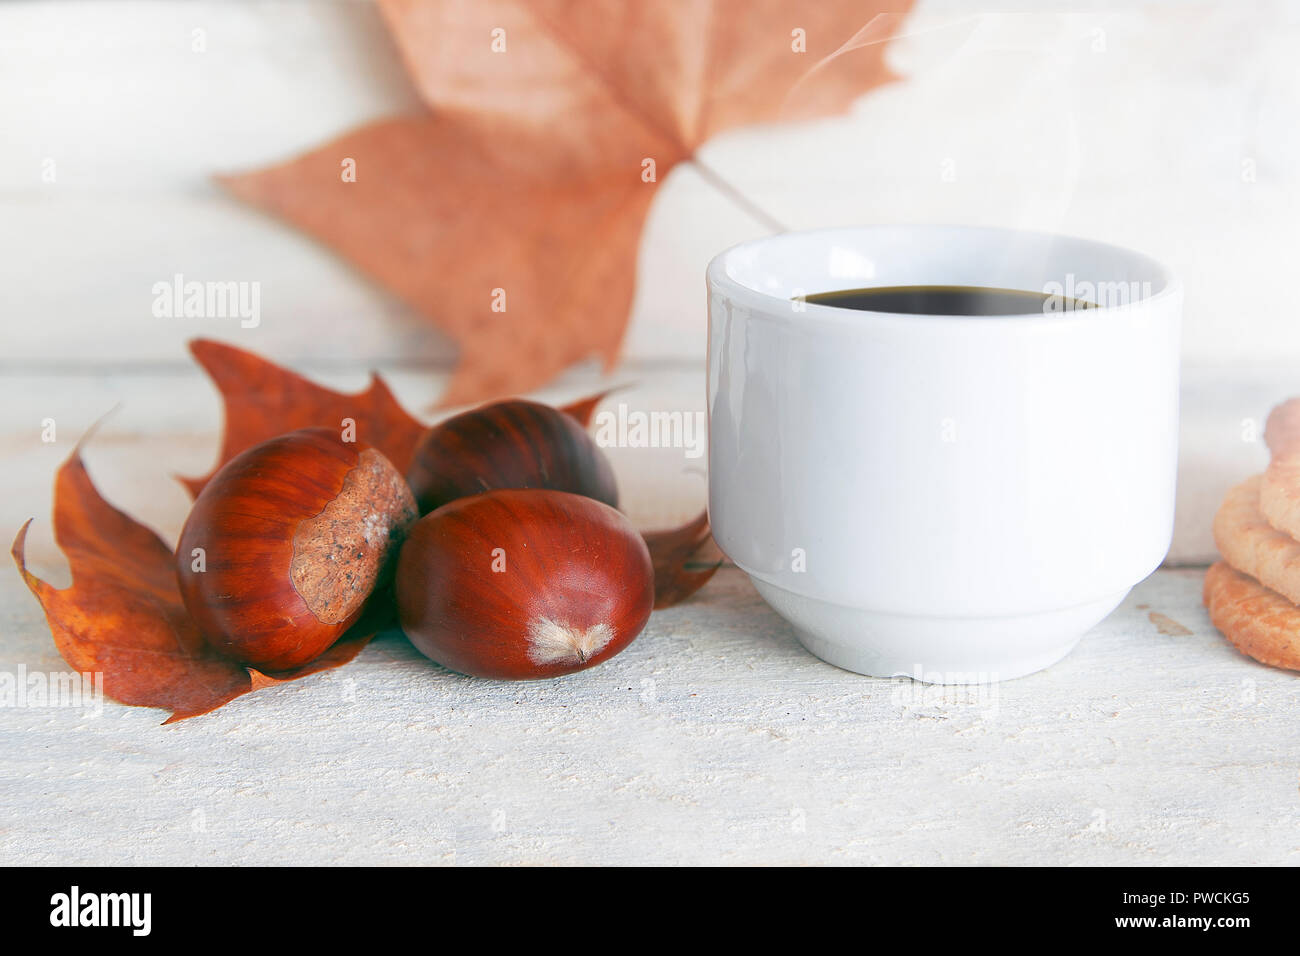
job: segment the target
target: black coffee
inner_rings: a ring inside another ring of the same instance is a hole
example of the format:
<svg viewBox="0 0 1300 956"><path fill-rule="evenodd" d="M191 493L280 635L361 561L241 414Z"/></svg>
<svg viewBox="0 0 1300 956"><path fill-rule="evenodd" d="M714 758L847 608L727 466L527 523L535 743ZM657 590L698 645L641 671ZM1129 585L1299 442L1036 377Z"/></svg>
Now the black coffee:
<svg viewBox="0 0 1300 956"><path fill-rule="evenodd" d="M1012 289L965 286L934 286L895 286L834 291L811 294L802 297L805 302L845 309L915 315L974 316L1049 314L1095 308L1094 304L1085 300L1047 293Z"/></svg>

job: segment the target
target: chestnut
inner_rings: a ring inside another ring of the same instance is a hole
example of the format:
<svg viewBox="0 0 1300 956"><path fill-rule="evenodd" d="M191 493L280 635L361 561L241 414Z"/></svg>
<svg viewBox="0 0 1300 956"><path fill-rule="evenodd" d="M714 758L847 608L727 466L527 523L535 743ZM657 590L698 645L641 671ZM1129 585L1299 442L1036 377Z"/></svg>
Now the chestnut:
<svg viewBox="0 0 1300 956"><path fill-rule="evenodd" d="M616 483L609 461L582 425L572 415L548 405L521 399L510 399L485 405L449 418L431 428L418 444L406 476L423 515L455 499L495 489L537 488L564 491L587 496L617 508L618 500Z"/></svg>
<svg viewBox="0 0 1300 956"><path fill-rule="evenodd" d="M467 675L506 679L528 679L558 676L597 665L623 650L644 628L654 604L654 572L647 546L630 522L613 507L587 497L555 490L496 490L454 501L419 520L412 528L399 556L395 587L401 627L423 654L451 669Z"/></svg>
<svg viewBox="0 0 1300 956"><path fill-rule="evenodd" d="M175 560L183 603L210 644L238 660L268 671L286 670L310 662L335 642L359 617L370 594L391 572L400 538L416 516L414 499L400 472L375 448L345 440L331 429L303 429L266 441L233 458L214 475L198 496L180 536Z"/></svg>

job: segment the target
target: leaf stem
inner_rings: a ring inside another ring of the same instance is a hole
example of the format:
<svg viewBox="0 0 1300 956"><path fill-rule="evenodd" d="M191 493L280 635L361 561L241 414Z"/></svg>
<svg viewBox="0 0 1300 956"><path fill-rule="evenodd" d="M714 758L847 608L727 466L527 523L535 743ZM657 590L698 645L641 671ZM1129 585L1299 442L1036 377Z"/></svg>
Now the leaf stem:
<svg viewBox="0 0 1300 956"><path fill-rule="evenodd" d="M790 231L788 227L755 203L709 166L693 155L691 161L701 176L716 189L731 199L734 203L775 233L782 233Z"/></svg>

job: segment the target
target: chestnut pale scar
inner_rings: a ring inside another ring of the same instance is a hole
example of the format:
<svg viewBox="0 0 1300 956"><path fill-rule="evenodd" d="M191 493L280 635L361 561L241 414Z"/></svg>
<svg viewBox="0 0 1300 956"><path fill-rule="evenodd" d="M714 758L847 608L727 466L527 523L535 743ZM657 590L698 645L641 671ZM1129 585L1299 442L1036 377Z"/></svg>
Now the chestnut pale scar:
<svg viewBox="0 0 1300 956"><path fill-rule="evenodd" d="M294 536L294 551L290 574L294 587L318 622L329 624L341 623L357 612L387 572L405 530L417 515L416 502L407 484L380 453L370 448L361 452L357 464L346 476L341 491L319 514L300 523Z"/></svg>
<svg viewBox="0 0 1300 956"><path fill-rule="evenodd" d="M528 656L535 663L543 666L557 664L583 664L602 650L616 636L609 623L601 623L585 629L565 626L549 618L531 620L528 626L529 641Z"/></svg>

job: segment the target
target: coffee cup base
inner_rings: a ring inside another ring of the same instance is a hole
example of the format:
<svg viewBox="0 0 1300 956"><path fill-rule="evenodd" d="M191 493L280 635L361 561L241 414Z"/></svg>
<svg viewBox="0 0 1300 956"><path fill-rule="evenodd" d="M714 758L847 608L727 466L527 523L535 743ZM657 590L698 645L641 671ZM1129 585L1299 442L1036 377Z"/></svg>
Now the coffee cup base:
<svg viewBox="0 0 1300 956"><path fill-rule="evenodd" d="M956 616L933 617L879 612L809 598L757 578L752 579L761 596L782 617L791 623L801 644L820 659L842 669L869 676L887 678L906 677L927 683L948 684L983 684L1022 677L1051 666L1066 657L1087 631L1101 621L1123 601L1129 589L1065 609L1009 616L960 617Z"/></svg>

